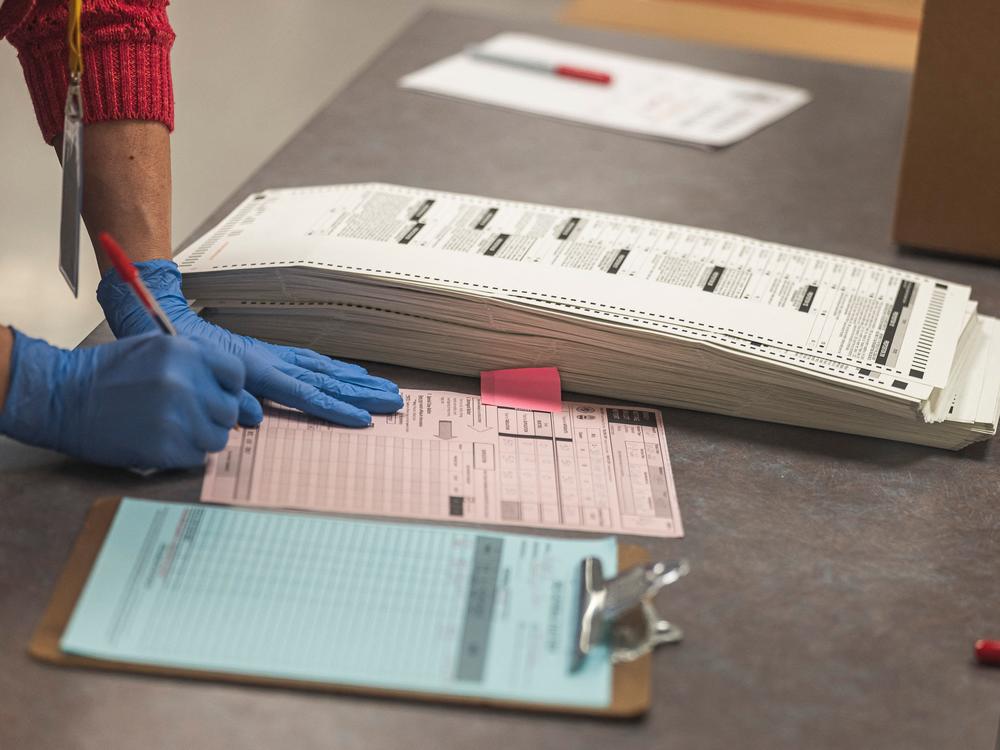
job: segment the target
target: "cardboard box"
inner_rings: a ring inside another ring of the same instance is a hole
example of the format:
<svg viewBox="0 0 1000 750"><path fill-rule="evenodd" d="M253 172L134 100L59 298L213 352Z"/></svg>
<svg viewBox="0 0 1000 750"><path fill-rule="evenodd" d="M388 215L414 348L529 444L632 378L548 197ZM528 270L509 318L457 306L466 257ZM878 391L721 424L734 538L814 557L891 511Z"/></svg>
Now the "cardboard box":
<svg viewBox="0 0 1000 750"><path fill-rule="evenodd" d="M894 234L899 244L1000 260L1000 0L927 0L900 178Z"/></svg>
<svg viewBox="0 0 1000 750"><path fill-rule="evenodd" d="M921 9L920 0L572 0L562 15L563 20L573 23L624 28L667 35L672 37L828 60L911 71L915 60Z"/></svg>

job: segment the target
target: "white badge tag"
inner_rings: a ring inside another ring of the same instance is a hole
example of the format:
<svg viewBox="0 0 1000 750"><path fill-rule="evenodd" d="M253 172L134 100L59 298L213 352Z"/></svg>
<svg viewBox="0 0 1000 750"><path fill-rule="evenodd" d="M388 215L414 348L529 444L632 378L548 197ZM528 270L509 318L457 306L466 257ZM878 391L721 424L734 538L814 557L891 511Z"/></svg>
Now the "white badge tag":
<svg viewBox="0 0 1000 750"><path fill-rule="evenodd" d="M73 75L70 79L66 102L62 149L62 164L63 168L59 268L74 295L78 296L80 229L83 181L82 168L83 131L82 122L82 102L79 76Z"/></svg>

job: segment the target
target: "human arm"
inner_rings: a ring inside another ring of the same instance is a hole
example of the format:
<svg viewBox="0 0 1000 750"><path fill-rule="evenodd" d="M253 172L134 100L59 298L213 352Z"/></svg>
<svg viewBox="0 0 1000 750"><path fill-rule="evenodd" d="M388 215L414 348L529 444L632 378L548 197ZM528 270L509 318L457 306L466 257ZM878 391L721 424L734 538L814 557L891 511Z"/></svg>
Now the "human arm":
<svg viewBox="0 0 1000 750"><path fill-rule="evenodd" d="M144 281L181 334L205 341L221 350L239 357L247 368L246 391L241 397L240 423L255 426L264 414L254 396L277 401L330 421L354 427L368 426L371 413L395 412L403 404L394 383L368 375L363 368L333 360L310 351L277 346L232 333L200 318L189 306L183 294L180 273L170 258L170 150L168 130L157 122L108 122L88 126L84 163L85 181L84 219L97 247L95 228L104 227L130 251ZM113 332L118 338L152 330L151 322L125 283L115 273L105 270L97 295ZM101 252L98 261L107 262Z"/></svg>
<svg viewBox="0 0 1000 750"><path fill-rule="evenodd" d="M241 396L240 423L250 425L260 422L263 412L255 397L268 398L331 421L354 426L370 424L370 412L392 413L403 405L397 389L391 382L368 376L362 368L333 360L309 351L279 347L228 332L199 318L185 302L179 273L171 261L170 214L170 130L174 122L168 51L174 36L166 17L165 0L95 0L84 4L83 27L84 71L84 220L92 237L102 231L110 232L140 264L140 272L180 332L240 357L247 370L247 392ZM54 33L65 34L65 4L54 0L38 0L34 11L10 38L19 52L45 138L57 145L66 86L64 41ZM147 330L150 322L117 276L106 271L106 259L98 252L98 260L104 273L98 296L115 336L129 336Z"/></svg>
<svg viewBox="0 0 1000 750"><path fill-rule="evenodd" d="M222 449L236 420L246 371L239 359L201 342L153 334L91 348L65 351L6 328L0 328L0 431L23 442L60 451L85 460L108 465L171 468L201 465L207 453ZM169 152L166 129L161 123L125 121L88 125L88 202L83 206L88 226L106 225L145 255L158 255L164 246L169 257ZM164 164L168 182L163 185ZM156 240L167 237L163 247Z"/></svg>
<svg viewBox="0 0 1000 750"><path fill-rule="evenodd" d="M134 261L142 261L171 258L171 169L169 131L162 123L130 120L95 123L86 126L83 169L85 189L83 195L82 215L93 244L102 275L111 270L110 262L100 248L97 235L105 230L120 242Z"/></svg>

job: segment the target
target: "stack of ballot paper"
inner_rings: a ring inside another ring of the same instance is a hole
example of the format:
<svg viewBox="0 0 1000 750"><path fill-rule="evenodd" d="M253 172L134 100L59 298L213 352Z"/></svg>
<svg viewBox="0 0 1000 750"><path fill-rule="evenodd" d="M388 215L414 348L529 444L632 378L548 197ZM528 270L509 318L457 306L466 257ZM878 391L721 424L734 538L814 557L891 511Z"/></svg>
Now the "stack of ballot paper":
<svg viewBox="0 0 1000 750"><path fill-rule="evenodd" d="M230 216L178 256L187 294L200 300L210 318L232 329L276 342L308 346L334 356L386 362L460 374L517 366L558 366L566 390L958 449L995 434L1000 406L1000 322L978 313L968 287L877 264L700 229L622 216L381 184L353 184L268 191L250 196Z"/></svg>

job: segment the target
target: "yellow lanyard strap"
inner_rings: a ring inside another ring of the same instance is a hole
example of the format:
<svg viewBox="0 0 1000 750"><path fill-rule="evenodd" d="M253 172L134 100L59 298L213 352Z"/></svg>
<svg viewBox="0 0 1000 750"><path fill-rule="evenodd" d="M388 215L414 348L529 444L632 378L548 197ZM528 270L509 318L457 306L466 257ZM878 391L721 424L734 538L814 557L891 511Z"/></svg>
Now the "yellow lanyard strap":
<svg viewBox="0 0 1000 750"><path fill-rule="evenodd" d="M69 71L71 78L79 79L82 74L83 68L81 41L81 8L82 0L68 0L68 29Z"/></svg>

